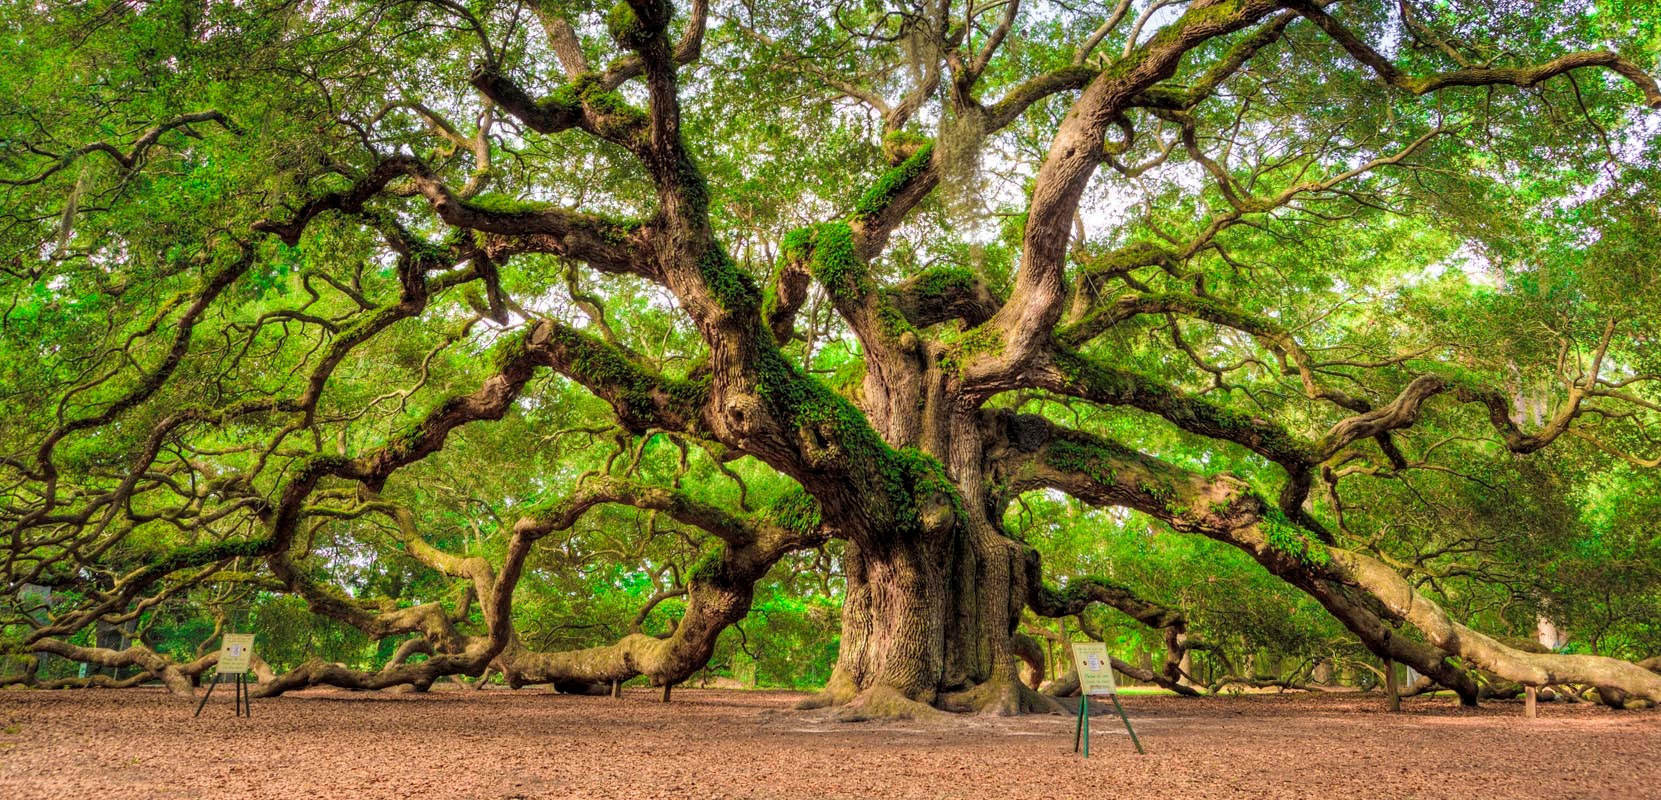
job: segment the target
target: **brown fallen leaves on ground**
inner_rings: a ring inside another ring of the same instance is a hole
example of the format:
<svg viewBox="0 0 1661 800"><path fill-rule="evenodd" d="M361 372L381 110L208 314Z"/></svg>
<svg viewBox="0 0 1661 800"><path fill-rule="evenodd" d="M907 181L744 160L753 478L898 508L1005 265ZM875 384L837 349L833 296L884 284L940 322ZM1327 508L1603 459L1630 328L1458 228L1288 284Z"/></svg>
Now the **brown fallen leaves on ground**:
<svg viewBox="0 0 1661 800"><path fill-rule="evenodd" d="M1071 753L1072 717L973 718L885 723L838 723L824 713L789 711L796 693L676 689L671 705L657 703L657 690L632 690L622 699L557 695L538 690L435 691L425 695L311 690L256 703L252 719L233 718L230 692L217 693L199 719L192 719L193 704L155 689L0 692L0 797L9 798L397 798L1007 798L1480 798L1661 797L1661 712L1613 712L1589 705L1543 704L1540 720L1523 720L1520 703L1494 703L1470 712L1441 697L1408 700L1403 715L1386 714L1381 696L1292 694L1193 699L1129 696L1124 701L1150 754L1137 757L1115 716L1093 717L1093 756L1087 763Z"/></svg>

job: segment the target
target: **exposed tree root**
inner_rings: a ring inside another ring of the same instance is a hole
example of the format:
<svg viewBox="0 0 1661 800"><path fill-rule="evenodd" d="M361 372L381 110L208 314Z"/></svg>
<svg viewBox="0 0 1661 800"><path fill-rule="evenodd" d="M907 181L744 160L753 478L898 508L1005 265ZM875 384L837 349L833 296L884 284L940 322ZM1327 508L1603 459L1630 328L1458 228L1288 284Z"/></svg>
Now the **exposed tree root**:
<svg viewBox="0 0 1661 800"><path fill-rule="evenodd" d="M798 710L810 710L845 705L853 701L858 694L858 690L854 683L838 668L833 673L825 688L799 701L794 708Z"/></svg>
<svg viewBox="0 0 1661 800"><path fill-rule="evenodd" d="M857 694L852 700L836 709L832 718L841 722L858 722L880 720L894 721L899 720L938 719L942 713L932 706L909 698L894 688L880 685Z"/></svg>
<svg viewBox="0 0 1661 800"><path fill-rule="evenodd" d="M1066 712L1062 704L1013 677L989 680L967 689L937 695L932 705L909 697L896 688L880 685L860 691L838 671L823 690L800 701L795 707L799 710L833 708L832 718L843 721L945 719L950 714L975 714L1005 716L1033 713L1056 714Z"/></svg>
<svg viewBox="0 0 1661 800"><path fill-rule="evenodd" d="M1209 694L1217 694L1233 686L1264 689L1275 688L1284 691L1302 691L1306 692L1317 691L1317 688L1299 681L1271 676L1258 676L1252 677L1229 675L1214 680L1205 688Z"/></svg>
<svg viewBox="0 0 1661 800"><path fill-rule="evenodd" d="M1057 714L1064 713L1063 705L1050 696L1042 693L1017 680L991 680L967 690L946 694L937 699L936 705L946 711L997 716L1012 716L1031 713L1042 714Z"/></svg>

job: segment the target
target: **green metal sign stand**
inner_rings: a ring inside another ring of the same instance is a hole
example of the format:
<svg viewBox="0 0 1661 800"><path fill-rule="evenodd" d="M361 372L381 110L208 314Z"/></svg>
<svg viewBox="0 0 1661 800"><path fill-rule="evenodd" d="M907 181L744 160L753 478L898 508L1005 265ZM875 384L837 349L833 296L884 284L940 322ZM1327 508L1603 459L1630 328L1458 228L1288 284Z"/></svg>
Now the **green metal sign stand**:
<svg viewBox="0 0 1661 800"><path fill-rule="evenodd" d="M1111 662L1104 643L1073 643L1075 667L1080 680L1080 701L1075 731L1074 752L1082 751L1083 757L1088 758L1090 732L1088 700L1091 695L1106 695L1111 699L1132 740L1138 754L1146 754L1117 696L1117 691L1113 680Z"/></svg>
<svg viewBox="0 0 1661 800"><path fill-rule="evenodd" d="M1080 752L1082 747L1082 756L1088 759L1090 752L1090 734L1088 696L1081 694L1077 721L1075 729L1074 753ZM1115 693L1109 695L1131 738L1138 754L1146 754L1124 710Z"/></svg>
<svg viewBox="0 0 1661 800"><path fill-rule="evenodd" d="M1088 696L1081 694L1075 733L1075 738L1073 751L1076 753L1080 751L1080 744L1082 738L1082 750L1084 759L1089 757Z"/></svg>
<svg viewBox="0 0 1661 800"><path fill-rule="evenodd" d="M1124 723L1136 749L1139 754L1145 754L1144 750L1140 744L1139 739L1135 733L1126 713L1119 701L1116 693L1110 696L1119 715Z"/></svg>

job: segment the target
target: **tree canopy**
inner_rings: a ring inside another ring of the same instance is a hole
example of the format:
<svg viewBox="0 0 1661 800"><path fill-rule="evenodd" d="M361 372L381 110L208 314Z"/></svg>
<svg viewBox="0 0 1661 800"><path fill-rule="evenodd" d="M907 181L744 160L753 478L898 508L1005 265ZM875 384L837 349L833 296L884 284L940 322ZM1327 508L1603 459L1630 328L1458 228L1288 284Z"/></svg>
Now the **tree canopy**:
<svg viewBox="0 0 1661 800"><path fill-rule="evenodd" d="M0 0L0 289L0 523L5 527L5 644L30 684L162 681L182 693L212 665L218 630L259 629L267 695L319 683L372 689L484 674L577 690L638 677L668 687L704 670L815 689L853 715L1045 709L1043 637L1105 636L1166 661L1120 669L1180 691L1199 681L1190 650L1222 676L1253 679L1254 662L1404 663L1469 702L1501 684L1590 686L1606 703L1661 702L1661 651L1661 303L1655 242L1661 241L1661 18L1646 0L1180 0L798 3L534 0ZM38 656L134 671L126 678L41 670ZM1534 642L1542 624L1567 634L1555 651Z"/></svg>

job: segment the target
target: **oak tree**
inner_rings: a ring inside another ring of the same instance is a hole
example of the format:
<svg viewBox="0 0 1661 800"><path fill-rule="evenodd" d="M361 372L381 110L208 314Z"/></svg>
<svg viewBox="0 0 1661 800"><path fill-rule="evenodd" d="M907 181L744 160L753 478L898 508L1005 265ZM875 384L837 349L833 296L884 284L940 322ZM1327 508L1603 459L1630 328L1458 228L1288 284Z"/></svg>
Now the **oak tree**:
<svg viewBox="0 0 1661 800"><path fill-rule="evenodd" d="M1561 449L1615 471L1656 464L1655 257L1658 24L1644 3L1601 0L1402 2L1234 0L745 3L546 0L170 0L44 4L7 2L5 58L16 107L0 113L6 291L2 497L8 590L45 586L67 599L28 619L17 650L140 670L183 693L213 662L74 638L213 590L286 594L398 651L373 672L316 659L261 683L263 695L318 683L375 689L498 670L512 683L578 687L644 677L670 687L704 667L775 565L832 547L844 585L836 667L815 701L855 716L1054 709L1020 674L1044 661L1022 621L1109 605L1165 633L1173 659L1154 678L1177 687L1187 632L1182 614L1105 577L1052 573L1010 514L1032 492L1144 515L1167 533L1223 542L1320 604L1368 649L1476 702L1479 673L1529 685L1588 684L1610 702L1661 701L1661 675L1618 657L1544 652L1467 626L1443 608L1476 540L1493 550L1526 540L1545 515L1482 506L1510 490L1541 506L1560 486L1528 465ZM571 649L534 647L514 624L524 573L547 543L605 505L639 508L700 534L701 557L609 645ZM458 595L347 591L318 543L336 536L412 559ZM458 541L439 485L461 465L492 483L501 510L488 547ZM534 456L572 434L627 443L602 466L555 479L562 458ZM672 447L720 490L633 468L648 448ZM684 604L667 632L642 628L659 602ZM748 484L781 487L752 503ZM1417 502L1447 516L1412 519Z"/></svg>

